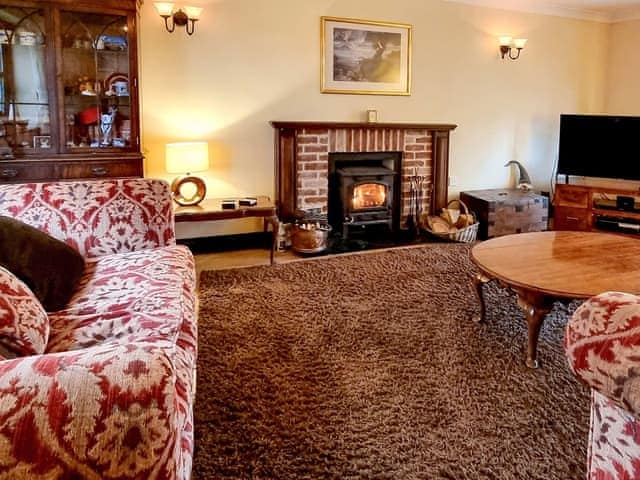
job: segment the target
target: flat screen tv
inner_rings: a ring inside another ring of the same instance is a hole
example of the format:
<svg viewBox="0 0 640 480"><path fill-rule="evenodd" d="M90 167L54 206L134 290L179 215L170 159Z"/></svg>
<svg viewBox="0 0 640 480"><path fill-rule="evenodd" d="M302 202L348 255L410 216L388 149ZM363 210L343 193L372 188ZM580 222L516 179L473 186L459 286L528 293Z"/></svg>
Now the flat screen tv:
<svg viewBox="0 0 640 480"><path fill-rule="evenodd" d="M561 114L560 122L560 133L558 163L557 173L561 175L569 175L634 180L640 180L640 117L623 116Z"/></svg>

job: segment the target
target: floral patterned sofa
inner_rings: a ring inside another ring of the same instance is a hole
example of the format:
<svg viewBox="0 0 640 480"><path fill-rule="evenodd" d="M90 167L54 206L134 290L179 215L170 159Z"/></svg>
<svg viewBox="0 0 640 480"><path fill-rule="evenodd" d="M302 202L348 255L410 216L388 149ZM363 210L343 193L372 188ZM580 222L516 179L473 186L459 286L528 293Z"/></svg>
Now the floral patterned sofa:
<svg viewBox="0 0 640 480"><path fill-rule="evenodd" d="M592 388L591 407L591 421L588 456L588 480L623 480L640 479L640 297L619 292L606 292L588 300L578 308L568 323L564 341L565 351L570 367L580 381Z"/></svg>
<svg viewBox="0 0 640 480"><path fill-rule="evenodd" d="M165 181L146 179L85 181L0 185L0 215L10 216L45 231L77 249L87 260L83 277L69 304L63 310L47 313L50 331L44 354L0 360L0 478L23 479L47 478L120 479L189 479L192 461L197 324L195 298L195 265L189 249L176 245L169 187Z"/></svg>

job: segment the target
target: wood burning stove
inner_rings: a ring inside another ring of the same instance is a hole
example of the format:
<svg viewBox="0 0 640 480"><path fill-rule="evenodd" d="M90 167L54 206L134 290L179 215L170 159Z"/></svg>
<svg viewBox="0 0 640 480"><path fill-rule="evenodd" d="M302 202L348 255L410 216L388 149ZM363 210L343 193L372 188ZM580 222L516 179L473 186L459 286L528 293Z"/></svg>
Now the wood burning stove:
<svg viewBox="0 0 640 480"><path fill-rule="evenodd" d="M387 225L390 232L396 232L399 227L400 168L401 152L372 152L368 153L329 153L329 207L328 218L335 231L341 231L344 239L348 238L350 229L356 227L363 229L372 225Z"/></svg>
<svg viewBox="0 0 640 480"><path fill-rule="evenodd" d="M340 189L342 211L343 233L343 238L348 238L348 230L350 226L381 224L387 224L392 231L392 202L394 189L393 184L395 172L385 167L354 166L354 167L339 168L336 172Z"/></svg>

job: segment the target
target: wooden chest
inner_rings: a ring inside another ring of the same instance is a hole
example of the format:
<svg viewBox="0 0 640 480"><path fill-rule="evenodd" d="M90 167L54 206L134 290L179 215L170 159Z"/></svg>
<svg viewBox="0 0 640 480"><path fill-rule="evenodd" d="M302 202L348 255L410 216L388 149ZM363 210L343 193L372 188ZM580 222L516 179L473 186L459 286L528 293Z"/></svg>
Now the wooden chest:
<svg viewBox="0 0 640 480"><path fill-rule="evenodd" d="M490 189L460 192L460 198L477 217L480 223L478 233L478 239L484 239L509 234L547 230L549 198L533 192L524 192L518 189Z"/></svg>

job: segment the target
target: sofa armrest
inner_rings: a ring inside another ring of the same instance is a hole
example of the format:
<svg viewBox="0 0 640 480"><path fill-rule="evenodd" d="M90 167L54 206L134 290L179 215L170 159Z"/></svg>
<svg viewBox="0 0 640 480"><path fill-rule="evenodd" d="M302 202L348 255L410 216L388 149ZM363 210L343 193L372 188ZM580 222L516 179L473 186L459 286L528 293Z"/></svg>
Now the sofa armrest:
<svg viewBox="0 0 640 480"><path fill-rule="evenodd" d="M564 341L565 351L569 366L580 381L599 392L640 419L640 297L620 292L607 292L591 298L582 304L575 312L567 325Z"/></svg>
<svg viewBox="0 0 640 480"><path fill-rule="evenodd" d="M170 190L167 181L147 178L115 179L92 181L67 181L40 183L0 185L0 215L10 216L42 230L74 247L85 257L95 257L109 254L126 252L175 244L174 220Z"/></svg>
<svg viewBox="0 0 640 480"><path fill-rule="evenodd" d="M125 345L109 345L64 353L50 354L0 361L0 478L27 478L31 476L97 479L104 478L176 478L178 469L175 463L180 446L180 428L176 423L178 404L171 347L148 343Z"/></svg>

